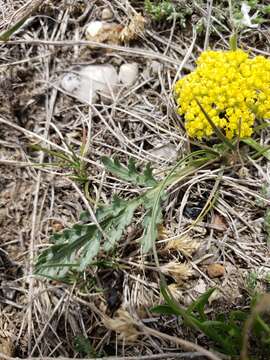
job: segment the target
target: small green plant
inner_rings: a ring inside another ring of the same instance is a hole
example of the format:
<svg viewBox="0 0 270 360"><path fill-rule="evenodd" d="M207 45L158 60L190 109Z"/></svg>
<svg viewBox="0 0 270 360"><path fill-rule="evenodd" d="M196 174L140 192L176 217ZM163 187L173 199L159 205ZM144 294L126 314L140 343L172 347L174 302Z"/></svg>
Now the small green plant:
<svg viewBox="0 0 270 360"><path fill-rule="evenodd" d="M145 10L148 15L155 21L160 22L165 20L168 21L172 20L175 17L176 20L178 20L181 26L184 27L186 26L186 18L187 16L192 14L192 10L187 4L183 5L175 5L169 0L165 0L159 1L155 3L150 0L145 0L144 5Z"/></svg>
<svg viewBox="0 0 270 360"><path fill-rule="evenodd" d="M264 227L266 234L266 241L268 246L270 246L270 209L267 209L265 214L264 221Z"/></svg>
<svg viewBox="0 0 270 360"><path fill-rule="evenodd" d="M132 159L127 166L122 165L117 159L103 158L103 163L107 170L119 178L136 186L147 188L138 196L128 200L122 199L115 195L112 200L111 204L99 206L93 219L88 213L81 214L81 222L76 224L72 227L52 236L53 245L41 253L36 264L36 273L51 278L64 279L70 271L83 272L89 265L93 265L100 254L106 259L106 254L111 256L122 236L127 226L131 224L137 209L144 208L145 212L143 223L143 234L140 240L143 253L148 253L151 249L155 255L155 244L158 232L158 225L162 223L162 204L167 197L166 188L177 182L182 181L202 167L206 167L216 162L218 167L235 151L238 139L230 140L226 138L213 122L198 100L197 102L199 107L221 143L215 145L211 148L205 146L203 150L194 151L182 159L173 166L163 180L157 181L154 177L149 163L141 173ZM87 182L87 177L84 177L84 168L75 154L70 157L45 149L51 155L55 156L72 165L78 173L75 177L79 181L83 179ZM242 141L255 151L252 156L258 154L268 157L268 152L254 140L243 138ZM210 207L216 195L217 188L211 196L207 203ZM159 259L155 256L157 265ZM206 213L204 208L203 215ZM215 186L218 186L219 180Z"/></svg>
<svg viewBox="0 0 270 360"><path fill-rule="evenodd" d="M246 283L247 287L248 291L253 294L256 289L258 281L258 274L255 272L250 272L247 277Z"/></svg>
<svg viewBox="0 0 270 360"><path fill-rule="evenodd" d="M52 237L53 245L41 253L36 264L36 273L45 276L52 278L64 278L67 274L69 270L83 271L87 266L94 263L99 252L111 253L122 236L125 229L132 221L135 211L140 207L144 207L145 213L143 224L144 231L141 240L142 249L144 253L149 252L153 247L158 234L157 227L162 221L162 210L161 205L166 197L165 188L176 181L184 180L187 176L193 173L199 168L205 166L208 162L219 158L219 154L212 150L201 150L194 152L178 162L169 173L164 180L158 182L153 176L152 171L149 164L141 174L133 161L130 161L127 167L123 166L118 160L112 160L108 158L103 158L103 163L110 172L120 178L137 186L146 186L148 189L140 195L130 200L124 200L115 195L111 204L99 207L95 215L98 224L93 221L88 213L83 213L81 217L81 223L75 224L71 229L66 229L61 233L54 234Z"/></svg>
<svg viewBox="0 0 270 360"><path fill-rule="evenodd" d="M250 316L251 310L247 311L237 310L232 311L228 314L217 314L213 320L205 310L209 299L215 290L214 288L209 290L203 294L186 309L181 306L175 300L164 282L161 288L161 292L166 304L157 306L151 309L154 312L165 315L175 315L181 317L185 325L203 333L210 340L214 343L216 350L231 356L239 356L243 343L243 328L245 323ZM254 319L253 327L254 335L259 339L263 339L264 347L269 346L270 336L270 326L264 321L260 315L256 315L256 319ZM256 302L251 306L256 306L257 302Z"/></svg>
<svg viewBox="0 0 270 360"><path fill-rule="evenodd" d="M97 355L92 345L91 344L89 339L81 335L77 335L74 340L74 347L76 352L81 356L87 356L92 358L92 357L96 358L97 356Z"/></svg>
<svg viewBox="0 0 270 360"><path fill-rule="evenodd" d="M236 27L240 30L246 27L246 26L251 27L255 27L261 24L268 22L270 20L266 17L270 12L270 6L260 1L254 0L247 0L239 2L235 1L232 2L233 6L233 13Z"/></svg>
<svg viewBox="0 0 270 360"><path fill-rule="evenodd" d="M41 151L47 155L53 157L59 161L53 163L43 164L43 166L57 166L61 168L71 170L70 178L78 182L79 183L84 184L88 181L87 179L87 175L84 161L80 159L80 158L69 146L69 153L65 153L61 151L52 150L43 147L39 145L32 145L31 148L32 151ZM81 153L83 150L83 145L81 148Z"/></svg>
<svg viewBox="0 0 270 360"><path fill-rule="evenodd" d="M151 1L149 0L145 0L145 5L144 3L145 10L155 21L159 21L172 19L172 16L175 12L175 8L171 1L167 0L161 1L157 4L155 4Z"/></svg>

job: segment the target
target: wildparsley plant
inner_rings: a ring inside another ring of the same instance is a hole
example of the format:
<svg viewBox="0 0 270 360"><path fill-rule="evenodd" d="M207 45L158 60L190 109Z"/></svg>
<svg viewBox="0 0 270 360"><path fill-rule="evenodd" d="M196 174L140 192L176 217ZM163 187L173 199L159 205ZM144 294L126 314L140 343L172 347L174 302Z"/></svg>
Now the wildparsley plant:
<svg viewBox="0 0 270 360"><path fill-rule="evenodd" d="M215 131L198 104L199 102L214 124L217 127L225 132L227 138L230 139L237 137L244 138L252 136L255 119L270 119L270 60L262 56L257 56L250 58L247 53L241 50L219 51L215 51L209 50L202 53L197 62L197 68L192 72L178 81L175 86L175 92L178 105L178 113L184 116L186 131L190 137L199 139L211 137Z"/></svg>

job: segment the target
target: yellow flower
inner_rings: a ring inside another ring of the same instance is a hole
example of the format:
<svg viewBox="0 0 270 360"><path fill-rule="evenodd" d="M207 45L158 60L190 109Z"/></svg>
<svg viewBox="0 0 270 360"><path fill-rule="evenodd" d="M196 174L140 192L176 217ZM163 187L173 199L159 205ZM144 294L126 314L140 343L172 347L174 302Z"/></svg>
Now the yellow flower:
<svg viewBox="0 0 270 360"><path fill-rule="evenodd" d="M197 68L191 73L178 81L175 86L175 93L178 106L178 113L184 116L186 129L189 136L200 139L209 137L213 134L213 130L200 109L196 101L198 100L212 120L225 134L230 139L234 137L248 137L252 135L254 122L256 118L265 119L270 117L270 60L262 56L256 56L250 59L247 53L241 50L231 51L210 51L203 52L197 61Z"/></svg>

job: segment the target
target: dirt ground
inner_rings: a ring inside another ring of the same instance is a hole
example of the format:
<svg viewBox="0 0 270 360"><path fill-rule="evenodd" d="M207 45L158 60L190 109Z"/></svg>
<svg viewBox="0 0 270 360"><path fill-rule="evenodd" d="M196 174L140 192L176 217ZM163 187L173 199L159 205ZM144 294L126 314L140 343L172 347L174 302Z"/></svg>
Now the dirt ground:
<svg viewBox="0 0 270 360"><path fill-rule="evenodd" d="M204 336L183 326L177 317L161 316L151 312L150 307L163 303L154 257L142 255L138 241L142 235L141 223L143 214L140 208L113 255L101 254L97 263L80 273L70 271L64 282L35 275L35 265L38 255L51 244L50 236L78 222L83 211L96 208L99 202L109 204L114 193L127 200L143 191L107 172L101 161L101 156L118 157L125 165L131 157L143 168L149 161L157 178L161 178L172 165L192 148L176 112L173 90L174 81L196 67L195 60L204 48L228 49L230 35L233 29L227 0L214 1L212 9L207 1L171 1L174 6L181 6L181 16L161 21L155 20L146 10L143 1L94 1L72 0L46 1L35 9L35 1L6 0L1 2L0 33L26 15L28 20L7 42L0 45L0 332L0 358L59 357L110 357L129 359L207 359L197 350L189 351L161 334L183 339L211 350L214 346ZM219 200L201 221L188 231L180 249L176 246L166 247L167 241L179 239L203 208L215 184L219 168L202 169L172 187L164 208L164 219L157 242L157 251L161 267L176 261L183 264L182 274L167 271L166 279L178 301L185 307L210 287L216 287L208 309L209 314L225 313L233 309L246 309L252 290L269 292L270 256L264 217L270 202L270 162L261 156L244 164L237 160L226 166L219 187ZM90 64L110 64L118 71L123 63L136 63L139 71L133 84L118 87L114 97L108 101L100 96L93 105L81 100L61 87L63 74ZM256 27L243 27L239 33L238 46L254 55L270 57L269 17L266 13L263 23ZM109 24L114 23L129 31L123 40L109 38L95 46L85 43L87 24L101 19ZM81 158L87 182L82 183L69 163L58 157L59 153L69 155L74 152ZM132 318L162 334L143 333L133 324ZM263 145L270 146L269 130L265 128L256 138ZM133 25L132 20L139 14L144 18ZM42 147L56 152L42 151Z"/></svg>

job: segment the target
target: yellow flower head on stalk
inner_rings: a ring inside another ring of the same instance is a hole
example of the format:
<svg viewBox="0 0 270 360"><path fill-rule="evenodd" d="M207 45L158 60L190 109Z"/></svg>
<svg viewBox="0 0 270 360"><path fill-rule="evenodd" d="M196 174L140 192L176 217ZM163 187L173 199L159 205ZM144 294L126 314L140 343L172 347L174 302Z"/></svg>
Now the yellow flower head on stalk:
<svg viewBox="0 0 270 360"><path fill-rule="evenodd" d="M199 139L206 138L212 135L214 131L199 106L197 102L199 102L217 127L225 131L226 137L230 139L236 136L245 137L251 136L255 119L270 119L270 60L262 56L256 56L250 59L247 53L241 50L229 51L210 51L203 52L197 61L197 68L192 72L178 81L175 86L175 92L178 105L178 113L184 116L186 129L189 136L194 137Z"/></svg>

